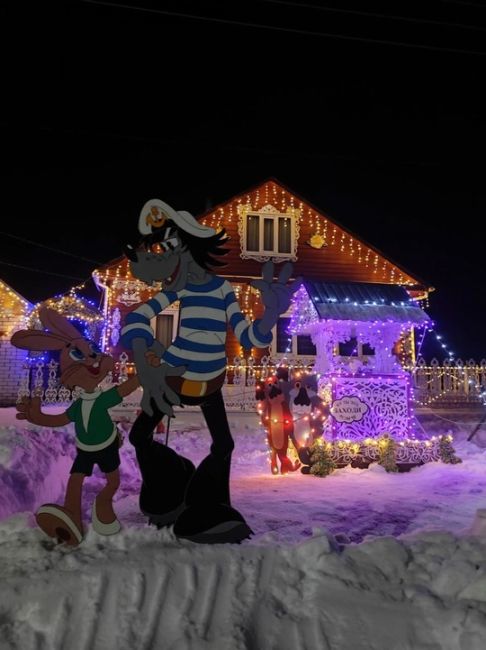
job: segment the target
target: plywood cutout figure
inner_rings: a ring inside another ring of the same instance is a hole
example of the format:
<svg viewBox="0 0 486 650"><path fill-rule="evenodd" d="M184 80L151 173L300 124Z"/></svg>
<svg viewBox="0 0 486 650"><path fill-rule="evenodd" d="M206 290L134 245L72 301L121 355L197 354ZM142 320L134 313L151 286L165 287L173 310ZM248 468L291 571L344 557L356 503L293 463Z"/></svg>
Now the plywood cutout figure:
<svg viewBox="0 0 486 650"><path fill-rule="evenodd" d="M143 481L140 496L140 509L158 527L172 525L176 537L200 543L236 543L250 536L252 532L244 517L230 503L230 469L234 443L228 423L222 392L226 368L225 342L228 325L245 349L268 346L272 339L271 331L281 314L288 309L293 294L302 282L298 279L287 285L293 271L290 263L283 265L277 280L273 280L273 263L267 262L263 267L262 279L250 283L260 291L265 310L262 318L250 323L243 316L230 283L213 272L211 268L225 266L220 257L225 254L226 233L200 224L189 212L177 211L158 198L145 203L139 218L140 244L125 247L132 275L148 284L163 282L163 290L128 315L122 330L122 344L131 349L143 389L142 412L135 422L129 438L135 449ZM208 454L196 469L191 461L153 439L153 431L164 415L174 416L173 405L199 405L211 435L212 443ZM156 342L149 321L176 300L180 305L179 334L166 350Z"/></svg>
<svg viewBox="0 0 486 650"><path fill-rule="evenodd" d="M47 331L31 329L14 332L11 341L13 346L31 351L60 351L60 383L70 389L77 387L82 389L80 396L63 414L42 414L39 397L25 398L17 405L17 419L24 420L40 426L52 427L65 426L71 422L75 424L77 453L68 480L64 504L43 504L36 513L37 524L48 536L72 546L76 546L83 540L84 532L81 510L82 489L85 478L91 475L95 463L106 476L106 485L95 498L92 510L92 525L97 534L112 535L120 531L121 526L113 509L113 498L119 486L119 447L121 443L118 431L107 410L118 404L139 386L138 378L134 376L106 391L101 391L98 386L114 367L114 359L99 349L96 343L85 338L69 320L52 309L44 308L39 311L40 321Z"/></svg>

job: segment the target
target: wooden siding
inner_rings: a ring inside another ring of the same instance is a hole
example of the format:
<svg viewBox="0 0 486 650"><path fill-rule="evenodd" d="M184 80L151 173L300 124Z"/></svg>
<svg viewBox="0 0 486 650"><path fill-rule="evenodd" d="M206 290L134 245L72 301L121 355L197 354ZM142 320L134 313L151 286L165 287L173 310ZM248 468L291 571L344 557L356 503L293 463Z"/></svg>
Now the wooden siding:
<svg viewBox="0 0 486 650"><path fill-rule="evenodd" d="M377 250L334 222L329 217L289 191L277 182L269 180L249 192L244 193L216 207L200 217L202 222L216 229L224 227L230 238L226 247L230 250L224 259L227 265L216 272L241 288L246 297L244 301L240 300L240 305L252 320L261 316L263 309L257 293L248 294L248 284L251 278L261 277L262 262L252 259L242 259L239 227L239 206L251 206L251 211L258 211L270 204L281 214L290 209L298 209L300 213L300 230L297 246L297 259L294 263L293 277L302 276L323 281L350 282L372 282L408 285L413 296L422 295L431 289L421 281L393 263ZM111 287L114 279L133 281L126 258L118 258L97 270L104 283ZM154 295L157 290L148 288L140 293L141 302L128 306L115 301L116 292L110 292L109 307L110 314L115 307L120 308L122 324L127 314ZM228 332L227 345L228 364L232 364L234 356L240 356L243 352L232 332ZM316 232L325 235L326 245L320 249L313 248L308 242ZM257 360L269 350L253 350L253 355ZM115 356L123 352L119 344L111 349ZM275 263L275 270L277 275L282 263Z"/></svg>

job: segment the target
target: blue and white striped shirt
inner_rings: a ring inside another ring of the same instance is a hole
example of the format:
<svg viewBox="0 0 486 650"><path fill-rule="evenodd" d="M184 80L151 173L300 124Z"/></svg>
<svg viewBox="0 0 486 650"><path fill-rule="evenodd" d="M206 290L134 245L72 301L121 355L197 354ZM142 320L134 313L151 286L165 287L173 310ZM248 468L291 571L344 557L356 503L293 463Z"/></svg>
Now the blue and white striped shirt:
<svg viewBox="0 0 486 650"><path fill-rule="evenodd" d="M254 347L264 348L272 342L272 332L264 336L255 327L259 320L249 323L241 312L230 282L214 275L209 282L203 285L187 284L185 288L177 292L163 291L127 315L121 334L121 342L126 348L131 348L133 338L144 338L149 346L154 342L154 334L149 321L175 301L180 300L180 317L179 332L176 338L163 354L163 360L171 366L188 366L183 378L199 381L207 381L219 375L226 366L225 344L228 322L240 344L246 349Z"/></svg>

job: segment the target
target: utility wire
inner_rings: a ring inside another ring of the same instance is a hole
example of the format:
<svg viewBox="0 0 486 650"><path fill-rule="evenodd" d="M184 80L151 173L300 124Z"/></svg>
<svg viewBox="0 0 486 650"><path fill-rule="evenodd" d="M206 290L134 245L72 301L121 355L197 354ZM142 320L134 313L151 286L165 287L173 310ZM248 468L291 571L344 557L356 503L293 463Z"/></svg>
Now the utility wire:
<svg viewBox="0 0 486 650"><path fill-rule="evenodd" d="M55 134L59 132L77 136L81 135L101 137L138 142L161 143L172 146L177 145L180 149L180 141L171 140L162 135L139 135L98 130L92 130L77 128L55 128L40 126L38 130ZM330 154L319 151L308 151L300 149L291 151L296 156L318 159L364 161L376 164L389 163L388 159L352 154L344 154L338 153ZM264 148L255 146L229 143L218 144L219 149L249 153L253 152L263 155L282 155L289 152L283 148L269 147ZM433 166L446 166L450 163L444 158L434 160L423 160L403 159L395 160L393 164L406 165ZM207 144L206 138L200 138L198 142ZM95 262L100 266L101 262Z"/></svg>
<svg viewBox="0 0 486 650"><path fill-rule="evenodd" d="M0 259L0 264L3 265L21 269L26 270L33 271L37 273L43 274L47 274L74 280L83 281L87 279L81 278L76 276L72 276L64 274L42 270L37 268L25 266L4 261Z"/></svg>
<svg viewBox="0 0 486 650"><path fill-rule="evenodd" d="M480 9L486 9L486 5L482 4L478 4L461 0L440 0L438 1L443 2L449 4L453 4L467 6L474 7Z"/></svg>
<svg viewBox="0 0 486 650"><path fill-rule="evenodd" d="M211 17L179 12L135 6L126 4L108 2L101 0L79 0L83 3L121 9L125 9L154 14L166 15L222 24L226 24L259 29L304 35L333 38L339 40L346 40L350 41L404 47L411 49L417 49L458 54L470 54L482 56L486 56L486 51L470 50L440 47L431 45L416 44L382 39L376 39L333 33L312 31L308 30L258 23L246 22L221 18Z"/></svg>
<svg viewBox="0 0 486 650"><path fill-rule="evenodd" d="M450 27L483 32L486 32L486 28L458 23L452 23L419 18L391 15L381 13L338 8L324 6L304 3L299 3L288 0L258 0L261 2L272 4L317 10L322 12L335 13L364 16L364 17L379 18L395 21L399 21L420 24L427 24L445 27Z"/></svg>
<svg viewBox="0 0 486 650"><path fill-rule="evenodd" d="M36 242L13 234L2 231L0 231L0 234L32 245L43 248L62 254L78 259L91 263L99 265L101 262L65 251Z"/></svg>

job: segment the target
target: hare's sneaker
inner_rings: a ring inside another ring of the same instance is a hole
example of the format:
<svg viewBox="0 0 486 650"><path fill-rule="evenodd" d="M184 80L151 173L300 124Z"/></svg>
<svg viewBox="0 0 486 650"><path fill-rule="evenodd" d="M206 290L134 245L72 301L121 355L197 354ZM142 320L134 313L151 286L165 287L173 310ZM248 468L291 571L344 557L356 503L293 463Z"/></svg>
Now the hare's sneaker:
<svg viewBox="0 0 486 650"><path fill-rule="evenodd" d="M82 541L83 537L82 531L74 519L73 513L66 509L56 504L44 504L38 510L35 515L37 524L49 536L55 538L61 543L65 543L71 546L76 546Z"/></svg>
<svg viewBox="0 0 486 650"><path fill-rule="evenodd" d="M96 498L93 503L92 512L92 524L93 528L98 534L105 535L112 535L118 533L121 529L121 525L116 517L112 522L108 523L104 523L100 521L97 515L96 508Z"/></svg>

